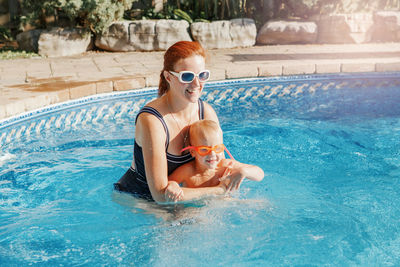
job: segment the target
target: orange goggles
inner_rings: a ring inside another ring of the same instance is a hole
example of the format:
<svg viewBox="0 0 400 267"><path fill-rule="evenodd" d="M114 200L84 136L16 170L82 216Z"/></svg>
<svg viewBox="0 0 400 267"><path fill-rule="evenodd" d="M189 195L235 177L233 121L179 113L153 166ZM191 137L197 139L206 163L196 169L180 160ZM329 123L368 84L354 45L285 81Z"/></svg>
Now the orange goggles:
<svg viewBox="0 0 400 267"><path fill-rule="evenodd" d="M198 152L200 156L205 156L211 153L211 151L213 151L218 154L219 153L223 152L225 150L232 159L233 159L233 156L231 154L224 145L225 144L218 144L220 145L210 146L189 146L182 149L181 152L182 152L189 149L193 149Z"/></svg>

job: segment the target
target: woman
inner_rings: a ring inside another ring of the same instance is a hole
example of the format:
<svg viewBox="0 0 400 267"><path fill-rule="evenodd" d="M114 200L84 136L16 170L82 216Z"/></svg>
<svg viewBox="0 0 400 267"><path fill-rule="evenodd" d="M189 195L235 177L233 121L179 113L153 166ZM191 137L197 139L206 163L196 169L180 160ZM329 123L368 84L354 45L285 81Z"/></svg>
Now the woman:
<svg viewBox="0 0 400 267"><path fill-rule="evenodd" d="M182 194L177 194L176 183L169 183L168 177L176 168L193 159L190 153L181 154L181 150L188 145L188 126L194 122L203 119L213 120L219 124L216 113L210 105L201 101L200 97L205 83L209 78L210 74L205 68L205 52L198 42L183 41L174 44L166 52L164 56L164 66L160 76L158 98L148 103L139 113L136 119L135 141L134 148L134 159L130 168L115 185L116 190L132 193L137 196L154 200L159 203L168 202L177 200L176 196L179 195L179 200L189 200L211 195L225 194L225 186L221 185L213 187L195 188L180 188Z"/></svg>

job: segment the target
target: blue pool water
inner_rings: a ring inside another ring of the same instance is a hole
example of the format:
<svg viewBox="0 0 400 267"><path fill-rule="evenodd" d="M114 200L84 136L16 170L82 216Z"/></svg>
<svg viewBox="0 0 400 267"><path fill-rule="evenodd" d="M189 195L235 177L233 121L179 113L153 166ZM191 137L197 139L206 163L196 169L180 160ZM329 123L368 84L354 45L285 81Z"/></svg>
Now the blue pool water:
<svg viewBox="0 0 400 267"><path fill-rule="evenodd" d="M237 160L258 165L267 173L262 182L245 181L239 192L226 199L212 199L184 205L160 206L112 191L112 185L128 168L132 159L134 118L138 108L156 95L154 90L97 97L58 106L0 123L0 266L44 265L123 266L295 266L398 266L400 262L400 180L400 73L383 74L324 76L306 76L234 81L210 84L203 98L214 106L219 116L224 133L224 142Z"/></svg>

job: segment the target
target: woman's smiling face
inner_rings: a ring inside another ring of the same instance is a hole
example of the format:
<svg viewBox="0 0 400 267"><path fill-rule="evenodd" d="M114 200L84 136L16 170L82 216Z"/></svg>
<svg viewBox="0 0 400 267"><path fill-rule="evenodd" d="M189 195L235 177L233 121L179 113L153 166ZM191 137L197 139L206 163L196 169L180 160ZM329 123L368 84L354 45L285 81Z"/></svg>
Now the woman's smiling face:
<svg viewBox="0 0 400 267"><path fill-rule="evenodd" d="M164 75L169 84L170 89L175 97L182 97L189 101L193 103L197 102L200 97L205 83L204 82L200 82L198 77L195 77L193 81L189 83L181 83L177 77L170 73L164 70ZM173 71L178 73L182 71L191 71L197 74L204 70L205 70L205 59L201 56L196 55L180 60L175 64Z"/></svg>

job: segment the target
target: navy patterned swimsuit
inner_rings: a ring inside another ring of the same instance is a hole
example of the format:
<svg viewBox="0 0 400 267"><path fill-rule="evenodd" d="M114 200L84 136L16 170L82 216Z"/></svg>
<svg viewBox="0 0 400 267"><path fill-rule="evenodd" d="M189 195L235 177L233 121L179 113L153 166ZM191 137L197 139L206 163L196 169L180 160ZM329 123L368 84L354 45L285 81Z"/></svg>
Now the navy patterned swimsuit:
<svg viewBox="0 0 400 267"><path fill-rule="evenodd" d="M114 184L114 188L119 191L130 193L138 197L147 199L152 200L152 198L146 178L146 176L142 148L134 141L134 157L135 169L131 166L118 182ZM176 156L178 155L173 155L167 152L169 144L169 131L167 126L161 114L155 109L148 106L144 106L139 112L136 118L135 125L138 117L141 113L149 113L155 116L159 119L163 126L166 133L166 140L165 147L167 159L168 169L168 175L170 175L175 169L184 164L194 159L190 153L184 155ZM199 118L200 120L204 119L204 105L201 99L198 100L199 110Z"/></svg>

